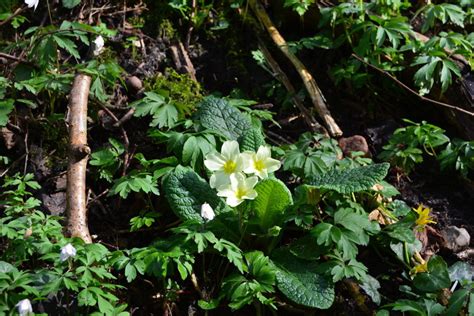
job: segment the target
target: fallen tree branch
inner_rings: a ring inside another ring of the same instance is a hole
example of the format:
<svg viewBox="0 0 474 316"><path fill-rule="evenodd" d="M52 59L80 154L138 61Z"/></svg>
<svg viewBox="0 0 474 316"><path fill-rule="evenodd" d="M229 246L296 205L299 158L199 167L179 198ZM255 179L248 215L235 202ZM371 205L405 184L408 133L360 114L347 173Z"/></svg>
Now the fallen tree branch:
<svg viewBox="0 0 474 316"><path fill-rule="evenodd" d="M87 243L92 243L92 239L90 235L87 222L86 189L86 173L88 156L90 153L90 149L87 145L87 113L88 99L91 82L91 77L83 74L78 74L75 78L70 95L70 99L67 118L67 122L69 127L69 144L67 182L67 214L68 218L67 229L69 233L72 237L80 237Z"/></svg>
<svg viewBox="0 0 474 316"><path fill-rule="evenodd" d="M373 69L388 77L400 86L412 94L418 97L420 100L428 102L453 110L469 115L474 117L474 113L453 105L442 102L425 97L421 95L417 92L408 86L386 71L376 66L371 64L356 54L352 54L352 56L361 62Z"/></svg>
<svg viewBox="0 0 474 316"><path fill-rule="evenodd" d="M324 122L329 131L332 136L342 136L342 131L333 118L328 108L325 100L314 78L301 61L291 52L287 43L281 35L258 0L249 0L250 7L251 7L255 14L267 31L274 42L282 52L291 62L298 72L303 82L317 112Z"/></svg>
<svg viewBox="0 0 474 316"><path fill-rule="evenodd" d="M285 74L264 44L260 42L259 48L262 52L266 60L272 71L275 78L283 84L292 97L293 104L300 110L302 116L306 123L312 131L319 131L326 135L328 134L327 130L318 123L308 110L303 104L300 99L296 94L296 90L286 74Z"/></svg>

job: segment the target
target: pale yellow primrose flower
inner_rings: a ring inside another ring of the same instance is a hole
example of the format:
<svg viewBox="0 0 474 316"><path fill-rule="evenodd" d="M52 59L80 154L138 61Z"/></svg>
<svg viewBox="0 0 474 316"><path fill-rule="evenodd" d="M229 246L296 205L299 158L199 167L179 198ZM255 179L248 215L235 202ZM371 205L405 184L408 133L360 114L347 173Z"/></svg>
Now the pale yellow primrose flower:
<svg viewBox="0 0 474 316"><path fill-rule="evenodd" d="M258 181L258 177L254 176L247 178L241 173L235 173L230 176L230 183L227 187L223 187L219 189L217 195L221 197L226 197L226 202L229 206L234 207L239 205L245 200L252 200L256 198L257 192L253 189Z"/></svg>
<svg viewBox="0 0 474 316"><path fill-rule="evenodd" d="M254 174L263 179L267 178L269 173L275 172L277 170L281 167L281 162L275 159L271 158L271 151L269 146L260 146L256 154L251 152L242 154L244 157L244 172L248 174Z"/></svg>
<svg viewBox="0 0 474 316"><path fill-rule="evenodd" d="M226 141L222 146L221 153L215 153L209 154L206 158L204 162L205 166L213 173L210 178L210 184L211 188L218 188L228 185L230 182L230 175L241 172L243 169L243 159L240 153L239 149L239 145L237 141Z"/></svg>
<svg viewBox="0 0 474 316"><path fill-rule="evenodd" d="M436 222L435 222L430 214L431 210L430 208L426 207L425 208L423 204L420 204L417 209L413 209L418 215L418 217L415 222L416 225L421 229L422 229L428 224L436 224Z"/></svg>

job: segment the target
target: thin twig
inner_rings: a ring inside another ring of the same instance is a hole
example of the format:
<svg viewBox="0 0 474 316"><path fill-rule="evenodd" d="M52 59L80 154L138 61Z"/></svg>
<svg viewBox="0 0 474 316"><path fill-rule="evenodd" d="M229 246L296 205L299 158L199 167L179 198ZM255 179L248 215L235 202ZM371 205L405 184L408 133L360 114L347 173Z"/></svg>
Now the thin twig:
<svg viewBox="0 0 474 316"><path fill-rule="evenodd" d="M388 77L400 86L412 94L418 97L420 100L428 102L453 110L469 115L474 117L474 113L453 105L449 104L439 101L428 98L421 95L417 92L408 86L386 71L376 66L369 63L362 58L355 54L352 54L352 56L361 62L373 69Z"/></svg>
<svg viewBox="0 0 474 316"><path fill-rule="evenodd" d="M29 65L33 67L37 68L37 66L31 62L26 60L21 57L17 57L6 53L0 52L0 57L2 57L11 60L21 63Z"/></svg>
<svg viewBox="0 0 474 316"><path fill-rule="evenodd" d="M28 7L24 6L15 10L15 12L5 19L6 20L0 21L0 26L1 26L9 22L14 18L23 12Z"/></svg>

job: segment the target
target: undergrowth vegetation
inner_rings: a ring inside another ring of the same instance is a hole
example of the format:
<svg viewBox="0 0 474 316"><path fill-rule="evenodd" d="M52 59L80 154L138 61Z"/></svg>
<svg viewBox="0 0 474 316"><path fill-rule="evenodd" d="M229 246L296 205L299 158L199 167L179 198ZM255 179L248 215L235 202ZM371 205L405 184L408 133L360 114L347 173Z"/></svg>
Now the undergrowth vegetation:
<svg viewBox="0 0 474 316"><path fill-rule="evenodd" d="M286 104L291 97L279 85L260 87L267 93L258 101L239 89L237 80L231 92L209 91L189 75L173 70L168 59L154 75L143 75L144 85L137 88L125 82L125 76L147 58L143 33L130 31L156 27L166 44L175 41L183 31L183 24L204 37L222 36L237 21L244 24L249 14L246 1L159 1L150 5L151 15L159 5L178 23L142 20L140 14L127 15L139 1L129 1L130 11L115 14L124 22L94 13L94 1L65 0L55 1L8 1L0 2L0 128L18 135L0 150L0 314L101 315L131 315L139 304L128 294L130 288L151 287L142 297L155 313L169 314L189 309L199 314L238 311L260 315L275 313L313 313L323 309L335 314L348 291L351 298L380 316L400 312L415 315L474 315L473 267L466 262L445 259L439 254L423 259L421 237L436 221L429 206L407 204L387 178L391 167L399 176L408 176L425 160L434 158L443 171L454 170L468 180L474 171L474 142L448 137L444 129L425 122L404 121L374 158L363 152L343 153L338 141L322 133L308 131L289 141L274 141L273 131L279 129L278 109L261 106L265 96ZM403 0L341 1L329 7L319 7L314 0L284 0L281 11L303 17L316 11L319 23L316 34L289 42L290 49L297 54L318 49L349 52L330 71L334 84L349 83L355 90L376 84L367 70L373 66L394 77L407 72L420 95L442 96L462 74L459 65L451 58L456 55L474 66L474 35L465 30L474 23L474 6L467 0L419 4ZM49 179L63 175L67 165L67 100L76 72L92 76L89 99L90 157L88 175L90 217L94 228L94 244L64 235L65 214L51 214L42 197L51 185ZM141 236L124 243L122 237L108 238L109 217L122 219L111 235ZM34 155L32 143L44 149L42 167L30 161ZM255 49L253 66L269 69L260 50ZM129 119L122 122L114 113Z"/></svg>

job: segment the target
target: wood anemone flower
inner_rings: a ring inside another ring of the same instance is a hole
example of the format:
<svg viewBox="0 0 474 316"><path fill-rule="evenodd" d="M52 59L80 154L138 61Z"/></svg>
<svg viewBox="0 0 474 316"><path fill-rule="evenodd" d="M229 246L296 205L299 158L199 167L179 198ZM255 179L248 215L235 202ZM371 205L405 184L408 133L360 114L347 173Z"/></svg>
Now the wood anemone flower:
<svg viewBox="0 0 474 316"><path fill-rule="evenodd" d="M33 6L35 11L39 3L39 0L25 0L25 4L29 7L27 8L33 8Z"/></svg>
<svg viewBox="0 0 474 316"><path fill-rule="evenodd" d="M415 222L415 223L418 227L422 229L428 224L436 224L436 221L434 221L432 216L430 215L431 209L427 207L426 206L425 208L423 204L420 204L417 209L413 208L413 209L418 215L418 217Z"/></svg>

